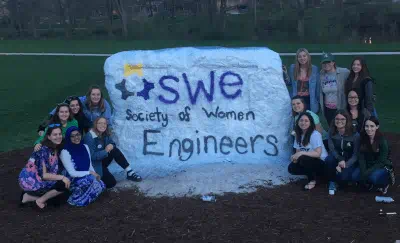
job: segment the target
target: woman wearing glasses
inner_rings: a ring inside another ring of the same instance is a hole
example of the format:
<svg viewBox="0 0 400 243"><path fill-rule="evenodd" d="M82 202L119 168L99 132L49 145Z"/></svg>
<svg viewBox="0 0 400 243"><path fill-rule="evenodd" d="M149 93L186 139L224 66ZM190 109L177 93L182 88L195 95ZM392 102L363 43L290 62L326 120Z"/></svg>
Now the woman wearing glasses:
<svg viewBox="0 0 400 243"><path fill-rule="evenodd" d="M360 96L357 90L358 89L352 89L348 92L347 97L348 102L347 107L347 111L351 114L353 131L356 132L361 133L361 131L364 126L365 121L371 116L370 112L365 108L362 108L359 99Z"/></svg>
<svg viewBox="0 0 400 243"><path fill-rule="evenodd" d="M68 128L72 126L78 127L78 122L74 119L70 108L68 104L63 103L58 105L56 109L55 114L50 121L51 124L57 124L61 127L62 131L62 136L65 136L65 133ZM44 134L38 138L35 142L35 144L34 151L38 151L41 147L42 146L40 142L45 138ZM45 134L48 128L48 127L47 127L44 132Z"/></svg>
<svg viewBox="0 0 400 243"><path fill-rule="evenodd" d="M335 115L334 120L330 126L328 142L329 150L329 156L325 159L327 176L329 181L329 194L334 195L337 189L336 181L350 181L353 173L356 167L360 142L360 137L357 132L353 132L351 115L345 110L338 110Z"/></svg>
<svg viewBox="0 0 400 243"><path fill-rule="evenodd" d="M321 87L319 95L319 99L321 111L326 119L328 124L330 126L337 110L346 108L346 97L344 92L345 88L345 82L349 75L349 70L345 68L337 67L334 56L330 53L323 53L321 58L321 62L322 68L320 74L320 85Z"/></svg>
<svg viewBox="0 0 400 243"><path fill-rule="evenodd" d="M116 181L113 175L109 172L108 167L113 160L126 171L128 180L136 181L140 181L143 179L133 171L125 157L123 153L119 149L111 138L111 134L108 128L108 124L106 119L102 117L98 117L94 122L93 127L84 137L84 143L88 145L93 162L93 166L96 172L100 174L102 180L105 184L107 188L111 188L116 185Z"/></svg>
<svg viewBox="0 0 400 243"><path fill-rule="evenodd" d="M105 190L105 184L100 179L100 175L97 174L94 169L91 162L90 151L87 145L83 144L82 136L78 128L73 126L66 130L64 149L61 151L60 158L70 177L72 177L70 188L71 194L68 200L68 204L75 206L86 206L97 199L97 197Z"/></svg>
<svg viewBox="0 0 400 243"><path fill-rule="evenodd" d="M59 124L49 124L44 135L41 148L32 154L28 162L19 175L19 184L23 191L20 198L20 204L21 206L29 202L35 202L36 206L42 209L46 207L46 202L51 198L53 198L68 190L70 186L70 180L62 173L60 173L60 166L58 158L62 141L62 132Z"/></svg>
<svg viewBox="0 0 400 243"><path fill-rule="evenodd" d="M68 104L70 108L74 118L75 119L77 120L79 129L82 134L88 132L89 128L91 127L90 122L85 115L83 111L83 105L79 98L79 97L74 96L70 96L63 102L67 104ZM45 129L47 124L50 122L53 117L54 116L50 114L48 121L43 122L39 127L38 130L39 136L43 135Z"/></svg>

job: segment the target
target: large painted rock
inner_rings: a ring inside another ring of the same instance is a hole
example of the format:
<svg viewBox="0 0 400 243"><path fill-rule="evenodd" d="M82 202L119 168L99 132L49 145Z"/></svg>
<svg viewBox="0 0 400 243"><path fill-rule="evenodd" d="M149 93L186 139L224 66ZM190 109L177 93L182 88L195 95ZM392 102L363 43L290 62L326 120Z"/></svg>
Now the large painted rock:
<svg viewBox="0 0 400 243"><path fill-rule="evenodd" d="M278 54L266 48L219 48L178 48L158 50L121 52L111 56L106 60L104 68L107 88L114 108L113 121L113 131L119 147L140 174L146 177L153 176L158 177L181 171L188 167L201 166L212 163L266 164L270 166L283 163L287 164L291 148L288 144L291 121L290 97L282 78L282 63Z"/></svg>

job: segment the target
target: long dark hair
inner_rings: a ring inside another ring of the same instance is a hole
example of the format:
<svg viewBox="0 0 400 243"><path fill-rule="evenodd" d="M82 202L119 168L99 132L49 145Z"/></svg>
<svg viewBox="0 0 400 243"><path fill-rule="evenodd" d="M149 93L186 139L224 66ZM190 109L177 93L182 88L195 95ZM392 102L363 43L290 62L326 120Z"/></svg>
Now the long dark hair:
<svg viewBox="0 0 400 243"><path fill-rule="evenodd" d="M345 84L345 91L348 95L348 93L353 87L356 88L360 88L361 81L362 81L365 79L370 78L370 75L368 67L364 58L360 57L355 57L352 62L351 65L350 69L350 73ZM361 66L361 70L358 76L356 81L354 83L353 81L355 77L355 73L352 68L353 65L355 61L357 61L358 60L360 62Z"/></svg>
<svg viewBox="0 0 400 243"><path fill-rule="evenodd" d="M88 91L86 95L86 104L88 109L90 110L94 109L95 105L92 103L91 98L91 94L94 89L98 89L100 92L101 98L97 106L100 110L102 112L106 111L105 110L104 99L103 94L99 86L95 85L91 85L93 86L90 86Z"/></svg>
<svg viewBox="0 0 400 243"><path fill-rule="evenodd" d="M305 112L307 110L307 106L303 97L298 95L297 95L293 97L292 96L291 102L296 99L299 99L304 106L304 108L303 112ZM297 113L293 110L293 106L292 109L292 116L294 117L299 113Z"/></svg>
<svg viewBox="0 0 400 243"><path fill-rule="evenodd" d="M339 108L335 114L334 118L331 123L330 126L330 135L334 136L335 135L338 133L337 126L336 128L335 122L336 116L340 114L346 118L345 132L344 135L347 136L351 136L353 133L352 123L352 119L350 115L346 110L340 109Z"/></svg>
<svg viewBox="0 0 400 243"><path fill-rule="evenodd" d="M58 115L59 112L61 107L67 107L69 111L70 114L68 118L68 121L72 121L74 119L73 116L72 112L69 106L69 104L63 103L57 105L56 110L49 123L49 124L53 123L54 124L61 124L61 121Z"/></svg>
<svg viewBox="0 0 400 243"><path fill-rule="evenodd" d="M64 102L69 105L70 105L71 102L76 100L77 102L78 100L78 103L80 107L80 108L77 114L73 114L74 117L79 117L84 116L83 107L83 105L80 99L78 98L80 97L74 96L70 96L66 98Z"/></svg>
<svg viewBox="0 0 400 243"><path fill-rule="evenodd" d="M307 146L308 145L310 141L311 135L315 129L315 123L313 118L310 114L306 112L303 112L299 114L299 118L297 119L295 129L296 137L296 141L299 145L302 144L303 146ZM301 137L303 132L301 128L299 126L299 121L303 116L307 116L310 121L310 127L309 127L304 135L303 140L301 140Z"/></svg>
<svg viewBox="0 0 400 243"><path fill-rule="evenodd" d="M383 134L379 131L381 130L377 129L374 137L374 141L372 145L370 142L370 139L364 128L361 132L360 147L360 152L378 152L379 146L381 141L383 137ZM364 124L365 125L367 121L369 121L373 122L376 126L379 126L379 120L374 116L372 116L366 120Z"/></svg>
<svg viewBox="0 0 400 243"><path fill-rule="evenodd" d="M58 126L50 126L56 124L52 123L47 127L47 130L45 134L44 138L41 143L42 145L47 147L51 149L52 151L56 151L60 152L62 147L63 147L63 143L59 144L60 145L55 144L51 141L48 139L48 135L49 137L53 131L53 130L60 129L61 134L62 132L61 124L58 124Z"/></svg>
<svg viewBox="0 0 400 243"><path fill-rule="evenodd" d="M346 109L349 113L351 109L350 110L350 105L348 100L349 94L352 90L353 91L357 94L358 98L359 101L357 107L357 109L360 113L362 110L361 102L362 103L360 100L360 94L358 90L359 89L353 88L351 89L347 92L347 93L346 97L347 101Z"/></svg>

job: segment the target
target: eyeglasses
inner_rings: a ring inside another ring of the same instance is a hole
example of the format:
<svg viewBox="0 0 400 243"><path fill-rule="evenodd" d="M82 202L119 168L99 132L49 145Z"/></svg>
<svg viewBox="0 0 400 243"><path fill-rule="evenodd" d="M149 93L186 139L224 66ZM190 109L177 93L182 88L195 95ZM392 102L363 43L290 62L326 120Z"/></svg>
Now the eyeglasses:
<svg viewBox="0 0 400 243"><path fill-rule="evenodd" d="M66 98L65 103L69 103L73 100L75 100L80 99L76 96L70 96Z"/></svg>
<svg viewBox="0 0 400 243"><path fill-rule="evenodd" d="M346 121L346 118L339 118L341 119L335 118L335 121Z"/></svg>
<svg viewBox="0 0 400 243"><path fill-rule="evenodd" d="M59 127L62 125L58 124L49 124L48 127L51 128L55 127Z"/></svg>
<svg viewBox="0 0 400 243"><path fill-rule="evenodd" d="M348 99L359 99L359 97L353 97L349 96Z"/></svg>
<svg viewBox="0 0 400 243"><path fill-rule="evenodd" d="M57 107L66 106L70 107L69 106L69 104L68 104L64 102L62 103L57 104Z"/></svg>
<svg viewBox="0 0 400 243"><path fill-rule="evenodd" d="M77 138L82 136L81 135L79 132L74 135L70 134L72 135L69 137L73 138Z"/></svg>

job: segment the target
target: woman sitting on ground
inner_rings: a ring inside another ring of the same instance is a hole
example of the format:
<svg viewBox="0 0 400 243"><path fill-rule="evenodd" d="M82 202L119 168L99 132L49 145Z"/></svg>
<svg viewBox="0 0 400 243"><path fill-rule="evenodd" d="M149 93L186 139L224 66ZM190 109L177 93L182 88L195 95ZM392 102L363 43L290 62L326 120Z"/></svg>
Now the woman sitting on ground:
<svg viewBox="0 0 400 243"><path fill-rule="evenodd" d="M306 105L304 99L300 96L294 96L291 101L292 107L292 114L294 118L294 127L295 129L296 123L299 117L299 114L306 112L310 114L313 117L315 125L317 131L321 133L323 141L326 147L328 144L327 137L327 133L323 128L320 122L318 115L311 111L306 109ZM293 129L292 135L296 135Z"/></svg>
<svg viewBox="0 0 400 243"><path fill-rule="evenodd" d="M320 133L315 130L315 124L313 118L308 112L304 112L299 115L299 118L295 128L296 138L295 142L293 146L297 151L291 156L291 162L288 168L289 173L296 175L306 175L308 178L308 184L305 185L304 190L310 190L314 188L316 184L316 175L321 174L324 170L324 161L328 154L323 144L322 137Z"/></svg>
<svg viewBox="0 0 400 243"><path fill-rule="evenodd" d="M348 102L347 107L347 111L351 114L353 131L356 132L361 133L361 131L364 126L365 120L369 118L371 115L369 111L365 108L362 108L360 103L359 100L359 95L357 89L351 89L348 93L347 98Z"/></svg>
<svg viewBox="0 0 400 243"><path fill-rule="evenodd" d="M370 76L369 70L366 63L364 59L360 57L356 57L353 61L351 65L351 69L350 74L346 82L345 87L345 94L348 94L351 89L357 89L359 96L359 101L361 105L361 108L365 108L369 111L371 115L377 117L376 111L374 105L374 100L373 83L375 82Z"/></svg>
<svg viewBox="0 0 400 243"><path fill-rule="evenodd" d="M72 112L68 104L64 103L57 105L57 107L55 113L56 115L53 116L50 122L52 124L58 124L61 126L62 132L62 136L65 136L65 132L69 127L74 126L78 127L78 123L73 117ZM41 143L40 143L45 137L44 133L43 135L38 138L35 142L35 144L34 151L38 151L41 147ZM45 134L48 128L46 128L44 132Z"/></svg>
<svg viewBox="0 0 400 243"><path fill-rule="evenodd" d="M116 185L116 181L113 175L109 172L108 167L113 160L124 169L127 173L127 179L133 181L140 181L143 179L133 171L128 162L123 154L116 146L110 135L111 135L108 128L108 124L106 119L102 117L98 117L94 122L93 127L84 137L84 143L88 145L90 152L94 168L97 173L101 175L101 179L105 184L107 188L111 188Z"/></svg>
<svg viewBox="0 0 400 243"><path fill-rule="evenodd" d="M307 108L309 108L312 112L317 113L319 109L319 85L320 87L318 68L311 64L311 57L308 51L304 48L299 48L296 53L295 64L292 64L289 69L289 74L292 85L292 96L301 96L304 100Z"/></svg>
<svg viewBox="0 0 400 243"><path fill-rule="evenodd" d="M70 96L65 99L64 103L68 104L75 120L77 120L79 129L82 134L88 132L91 126L91 122L88 120L83 111L83 105L79 98L79 97L74 96ZM39 136L42 136L46 127L48 123L52 120L53 116L54 115L50 114L49 118L40 125L38 129Z"/></svg>
<svg viewBox="0 0 400 243"><path fill-rule="evenodd" d="M83 144L82 135L77 127L72 126L66 130L64 149L61 151L60 158L69 176L72 177L70 188L71 194L68 200L68 204L75 206L86 206L97 199L97 198L105 189L105 184L100 180L100 176L95 171L91 163L90 152L88 146Z"/></svg>
<svg viewBox="0 0 400 243"><path fill-rule="evenodd" d="M379 122L377 118L372 116L366 120L364 129L361 134L360 150L359 157L359 167L353 172L352 179L355 181L359 181L364 185L368 184L371 190L374 186L385 195L390 184L394 184L395 178L392 163L389 158L389 148L388 143L379 129Z"/></svg>
<svg viewBox="0 0 400 243"><path fill-rule="evenodd" d="M35 201L37 207L41 209L45 208L47 200L55 197L68 190L71 181L62 173L60 173L61 165L58 160L59 153L62 141L62 132L59 124L49 124L45 133L41 148L32 154L26 166L21 172L19 176L19 184L24 192L21 195L20 201L21 205L26 203Z"/></svg>
<svg viewBox="0 0 400 243"><path fill-rule="evenodd" d="M329 182L329 194L334 195L336 191L336 181L351 181L352 174L357 167L358 154L360 143L360 137L358 133L353 131L350 114L344 110L338 110L330 127L329 134L329 156L325 160L327 168L327 175Z"/></svg>

